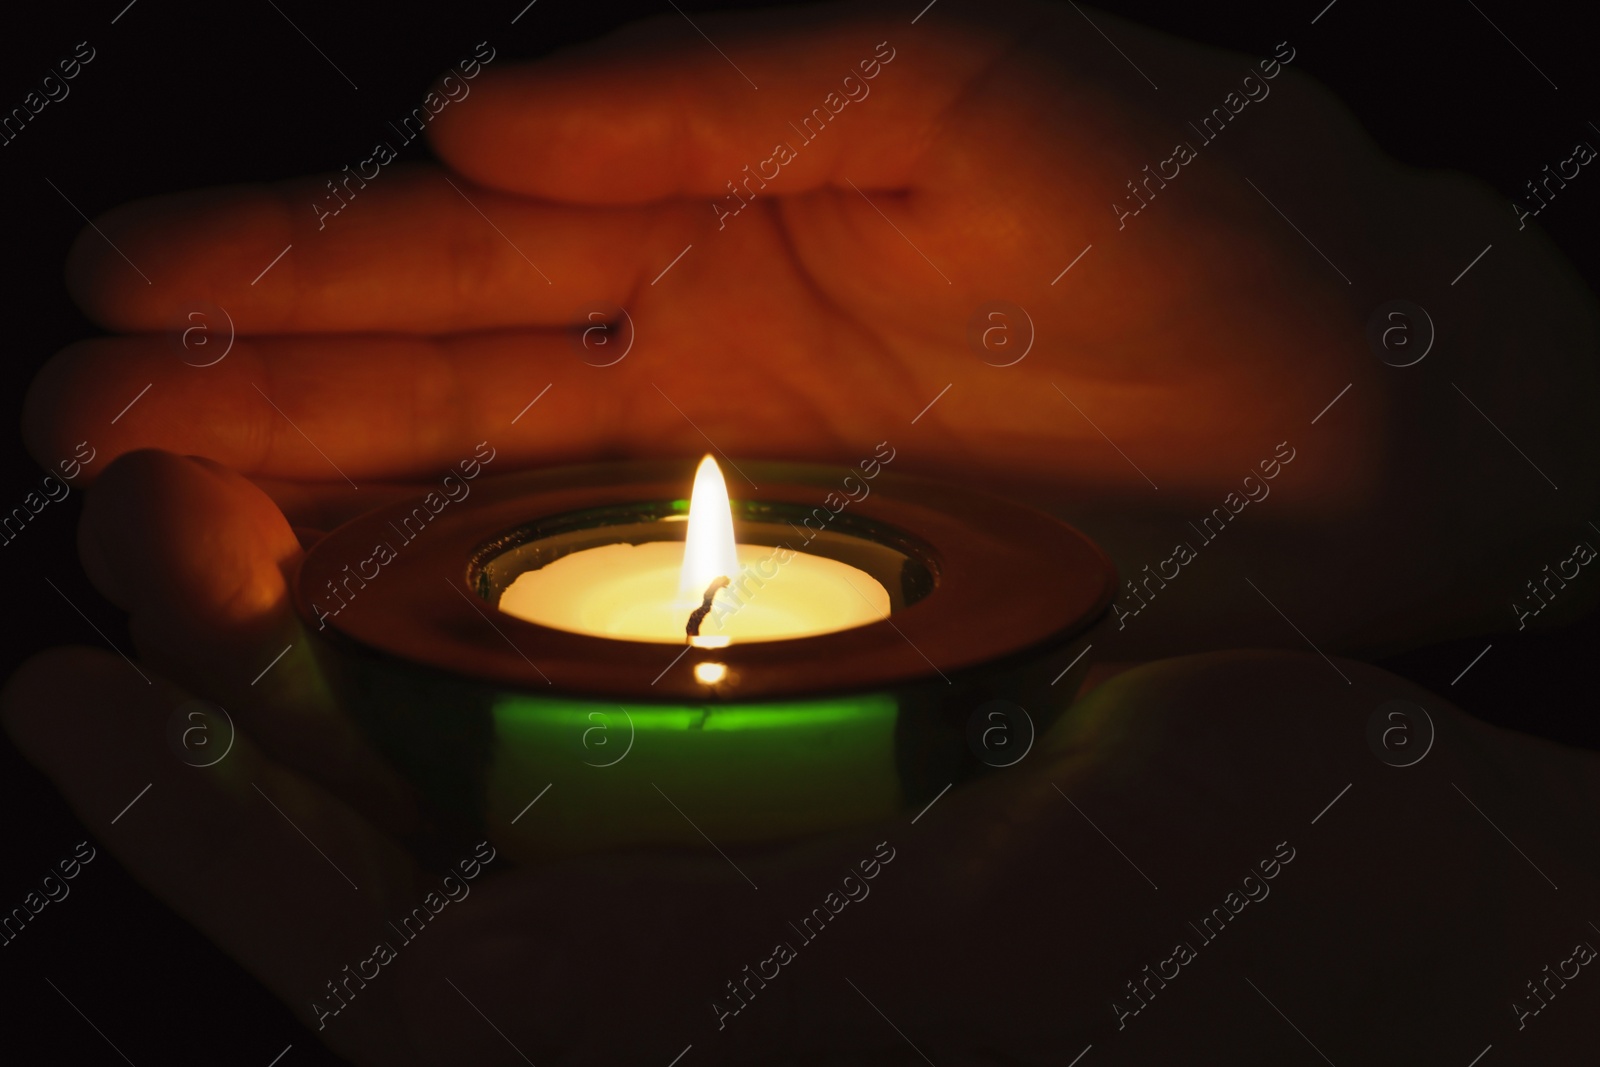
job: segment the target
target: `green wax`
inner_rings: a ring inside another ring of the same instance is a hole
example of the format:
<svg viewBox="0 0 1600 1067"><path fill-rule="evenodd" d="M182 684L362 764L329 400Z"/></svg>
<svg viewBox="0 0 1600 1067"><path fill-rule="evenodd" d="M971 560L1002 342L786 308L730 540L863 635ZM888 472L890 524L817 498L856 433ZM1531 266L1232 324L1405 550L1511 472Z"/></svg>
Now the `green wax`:
<svg viewBox="0 0 1600 1067"><path fill-rule="evenodd" d="M895 761L895 731L900 706L892 694L876 694L773 704L622 705L508 694L497 697L491 707L493 740L486 780L485 813L489 835L519 858L642 844L687 844L704 848L706 837L719 846L795 837L898 813L905 802Z"/></svg>

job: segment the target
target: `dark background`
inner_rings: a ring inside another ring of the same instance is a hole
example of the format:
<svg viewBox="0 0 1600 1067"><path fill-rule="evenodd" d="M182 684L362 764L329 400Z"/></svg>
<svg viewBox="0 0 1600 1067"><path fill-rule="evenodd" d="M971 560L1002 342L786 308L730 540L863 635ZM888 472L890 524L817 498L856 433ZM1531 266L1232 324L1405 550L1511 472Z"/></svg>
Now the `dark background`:
<svg viewBox="0 0 1600 1067"><path fill-rule="evenodd" d="M98 50L62 102L49 104L0 155L6 261L4 318L13 340L0 369L5 411L16 413L33 372L54 350L95 330L68 300L60 280L64 257L83 220L49 182L91 217L131 198L210 184L269 180L336 167L365 153L376 129L413 106L432 78L487 37L505 62L599 35L623 22L672 10L661 2L541 0L510 26L526 0L397 9L387 3L312 4L303 0L230 4L140 0L111 24L127 0L29 7L26 30L9 13L0 40L0 108L9 110L83 40ZM1294 65L1334 88L1388 153L1413 165L1459 169L1486 179L1509 199L1544 166L1566 157L1579 138L1599 146L1594 49L1574 6L1546 0L1414 3L1339 0L1310 28L1326 0L1178 3L1147 0L1098 6L1171 33L1261 57L1287 37L1299 51ZM45 982L54 979L134 1063L221 1062L264 1066L292 1043L282 1067L337 1062L257 983L132 881L104 851L73 883L68 901L49 907L0 953L0 981L10 988L0 1058L16 1062L118 1063L106 1043ZM1600 623L1594 617L1554 635L1503 634L1414 652L1386 664L1483 719L1600 749L1594 655ZM50 505L0 552L8 635L0 655L0 673L50 644L100 642L82 618L44 582L46 575L124 649L122 621L83 579L72 548L81 495ZM0 739L1 910L10 910L87 833L44 778ZM1578 177L1538 219L1594 289L1599 268L1600 177ZM12 421L0 439L0 499L7 509L40 484ZM361 87L355 91L285 18L286 14ZM1491 639L1495 648L1456 686L1450 682ZM926 1L905 0L908 19Z"/></svg>

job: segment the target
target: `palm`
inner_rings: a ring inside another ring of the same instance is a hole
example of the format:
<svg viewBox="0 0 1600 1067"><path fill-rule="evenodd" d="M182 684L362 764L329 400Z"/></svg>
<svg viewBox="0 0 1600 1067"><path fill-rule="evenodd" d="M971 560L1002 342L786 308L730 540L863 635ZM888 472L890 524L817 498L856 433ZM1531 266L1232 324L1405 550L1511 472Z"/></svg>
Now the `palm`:
<svg viewBox="0 0 1600 1067"><path fill-rule="evenodd" d="M1258 453L1276 425L1230 401L1244 387L1289 407L1322 399L1336 379L1330 318L1343 317L1336 274L1240 191L1235 173L1185 175L1196 195L1169 198L1123 235L1109 209L1130 173L1127 161L1166 153L1167 121L1138 93L1099 100L1092 115L1067 110L1077 97L1137 79L1082 32L1034 19L1000 30L929 31L813 144L773 116L807 111L892 28L860 19L790 44L772 26L739 28L774 101L751 115L728 101L720 59L662 58L661 27L629 36L653 40L652 67L635 71L625 93L643 93L664 68L710 80L659 99L593 91L639 63L621 43L552 81L515 73L480 83L477 110L448 110L431 131L455 174L429 169L388 173L319 226L311 206L337 203L320 180L126 208L104 226L156 279L147 287L113 251L88 235L72 271L81 299L110 325L132 330L170 328L174 311L201 297L224 307L243 335L298 334L296 345L257 341L208 383L212 402L242 401L200 427L247 416L255 449L208 439L203 450L253 475L323 481L335 474L244 382L253 373L289 380L288 413L352 473L404 477L445 458L445 434L503 433L522 396L557 378L555 427L543 437L533 420L511 442L520 460L544 461L595 447L657 453L665 441L698 451L704 442L645 382L685 393L684 409L729 453L850 459L863 440L895 432L947 383L957 388L929 419L928 462L988 470L1020 464L1043 482L1122 491L1142 479L1091 427L1089 417L1169 486L1210 491ZM625 152L600 134L562 143L523 100L556 92L610 126L620 104L663 115L702 104L722 108L732 129L709 158L637 133ZM601 302L628 307L639 344L612 375L585 371L558 328L588 325L579 312ZM1016 351L973 351L967 327L988 300L1020 304L1037 336L1035 356L1003 373L981 361L1005 362L1027 344L1025 319L1003 320ZM411 390L393 384L395 362L444 358L450 386L421 426ZM1186 85L1236 71L1239 61L1145 41L1164 56L1183 109ZM355 412L329 386L297 381L336 345L357 387L387 402ZM1283 80L1276 88L1320 123L1314 153L1347 151L1354 136L1334 110ZM801 147L773 185L742 182L776 138ZM137 340L99 347L105 364L151 354ZM1196 229L1228 228L1227 247L1193 242ZM1363 212L1387 192L1367 185L1352 190ZM249 276L291 244L296 251L261 280ZM1064 268L1094 243L1100 250L1063 281ZM161 442L157 408L141 434ZM1036 451L1075 447L1068 463ZM1072 413L1051 381L1089 416Z"/></svg>
<svg viewBox="0 0 1600 1067"><path fill-rule="evenodd" d="M478 878L465 902L447 908L336 1016L316 1018L311 1001L333 1006L323 984L396 936L385 926L440 883L414 865L383 831L309 778L269 760L247 736L212 776L178 765L160 737L172 697L146 688L109 652L63 651L34 662L5 690L7 726L133 872L274 990L335 1049L361 1063L602 1063L670 1057L692 1042L699 1063L838 1062L886 1067L915 1059L878 1011L939 1064L986 1057L1027 1064L1062 1063L1091 1042L1112 1062L1151 1062L1179 1053L1244 1063L1278 1063L1306 1052L1246 982L1253 982L1336 1062L1380 1054L1416 1058L1445 1040L1469 1056L1489 1041L1556 1050L1580 1039L1586 1016L1558 1004L1522 1034L1505 1008L1524 980L1586 938L1582 912L1560 908L1558 897L1592 895L1598 883L1584 814L1594 809L1592 757L1490 729L1385 673L1346 660L1347 688L1318 656L1241 654L1186 658L1135 669L1086 697L1012 772L953 792L913 825L904 818L764 855L738 855L742 876L717 857L610 855ZM897 852L862 899L724 1027L708 1005L741 973L882 840ZM1396 770L1374 760L1361 741L1374 706L1394 697L1426 705L1439 735L1418 767ZM1282 843L1296 856L1213 947L1188 931ZM1123 985L1172 952L1173 940L1189 941L1200 955L1136 1017L1120 1019L1112 1003L1136 1007ZM353 890L240 781L256 781L359 889ZM130 777L155 782L138 821L108 825ZM1411 997L1372 996L1374 970L1398 987L1436 989L1424 1012ZM1468 967L1450 950L1488 915L1496 919ZM1512 836L1521 858L1462 796Z"/></svg>

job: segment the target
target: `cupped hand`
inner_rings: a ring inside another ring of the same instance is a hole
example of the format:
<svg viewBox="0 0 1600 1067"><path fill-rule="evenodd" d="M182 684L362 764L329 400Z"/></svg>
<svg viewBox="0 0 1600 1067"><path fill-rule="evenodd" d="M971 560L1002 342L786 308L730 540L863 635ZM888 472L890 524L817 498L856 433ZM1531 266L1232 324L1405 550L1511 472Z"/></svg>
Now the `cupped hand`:
<svg viewBox="0 0 1600 1067"><path fill-rule="evenodd" d="M1484 726L1410 684L1358 663L1287 653L1218 653L1164 661L1121 674L1086 697L1012 769L943 796L924 812L777 851L692 855L621 853L506 870L504 858L457 865L454 882L418 869L395 839L344 797L269 756L246 735L217 766L201 771L176 761L161 734L181 694L147 686L110 652L63 649L35 661L7 686L2 705L11 735L66 793L87 825L146 884L252 972L332 1048L360 1064L588 1064L692 1062L893 1065L1063 1064L1086 1049L1101 1064L1317 1062L1308 1042L1334 1063L1467 1062L1489 1043L1542 1062L1589 1040L1580 976L1540 1007L1523 984L1571 967L1575 944L1599 944L1584 907L1600 887L1594 828L1596 758ZM1386 766L1367 742L1372 715L1406 735L1379 747L1407 767ZM424 924L394 927L432 894L454 898ZM1429 717L1382 718L1391 699L1425 707ZM143 782L152 788L116 826L110 821Z"/></svg>

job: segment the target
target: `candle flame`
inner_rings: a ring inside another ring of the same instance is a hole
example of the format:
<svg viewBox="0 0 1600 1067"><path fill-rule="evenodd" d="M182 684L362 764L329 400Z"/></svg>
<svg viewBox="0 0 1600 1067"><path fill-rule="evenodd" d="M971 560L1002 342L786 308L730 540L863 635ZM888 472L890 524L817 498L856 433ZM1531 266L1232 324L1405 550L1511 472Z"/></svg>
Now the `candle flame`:
<svg viewBox="0 0 1600 1067"><path fill-rule="evenodd" d="M700 461L692 490L683 566L681 572L680 597L698 604L712 581L719 577L731 579L739 573L730 504L724 478L714 459L708 454Z"/></svg>

